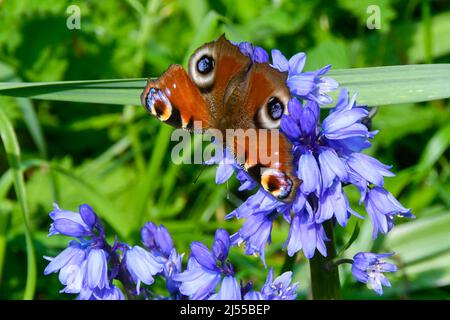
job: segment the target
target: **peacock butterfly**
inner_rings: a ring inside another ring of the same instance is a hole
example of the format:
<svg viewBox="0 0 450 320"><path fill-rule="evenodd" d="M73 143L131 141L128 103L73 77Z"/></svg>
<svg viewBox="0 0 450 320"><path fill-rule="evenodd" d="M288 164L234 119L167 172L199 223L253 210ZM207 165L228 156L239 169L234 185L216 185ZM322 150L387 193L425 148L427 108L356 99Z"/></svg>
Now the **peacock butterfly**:
<svg viewBox="0 0 450 320"><path fill-rule="evenodd" d="M216 40L205 44L196 50L189 59L188 73L179 65L171 65L165 73L156 80L149 79L145 88L141 95L141 103L150 114L175 127L193 131L195 123L201 123L201 130L216 129L227 135L230 129L241 130L251 130L256 134L256 138L244 140L235 137L222 142L235 154L243 154L243 157L237 157L237 161L257 183L279 200L286 202L292 201L301 182L295 174L292 163L291 144L279 130L282 115L288 113L287 106L291 97L286 82L287 74L271 67L268 63L254 62L223 36ZM262 161L260 154L270 154L269 161Z"/></svg>

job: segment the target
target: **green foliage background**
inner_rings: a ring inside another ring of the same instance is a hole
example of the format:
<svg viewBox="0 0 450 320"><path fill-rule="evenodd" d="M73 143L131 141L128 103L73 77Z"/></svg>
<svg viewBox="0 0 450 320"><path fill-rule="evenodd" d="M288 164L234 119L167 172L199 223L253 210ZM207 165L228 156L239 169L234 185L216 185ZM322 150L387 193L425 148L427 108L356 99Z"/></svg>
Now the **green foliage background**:
<svg viewBox="0 0 450 320"><path fill-rule="evenodd" d="M0 81L49 81L152 77L158 76L172 63L184 63L195 48L225 32L228 38L235 41L250 41L267 49L278 48L288 56L300 51L308 53L306 69L315 69L331 63L335 69L405 64L450 62L450 7L447 1L394 0L332 1L319 0L301 1L266 0L248 1L227 0L215 1L200 0L186 1L129 0L123 1L0 0ZM164 224L173 235L178 251L187 252L190 241L199 240L210 245L215 228L222 227L232 233L239 229L241 222L222 219L249 194L238 193L235 182L217 187L214 182L215 169L198 165L174 165L170 159L171 128L148 117L141 107L33 100L0 96L0 106L12 123L22 152L20 167L25 173L25 187L37 267L36 299L71 299L73 296L58 294L61 287L56 276L42 276L46 263L41 256L57 254L69 241L63 237L47 237L52 202L57 201L62 208L74 210L82 203L90 203L106 224L110 236L118 234L121 240L134 244L139 244L139 228L148 220ZM385 291L384 299L448 299L450 295L450 166L449 158L450 130L449 100L437 100L425 103L382 106L373 121L373 128L381 130L369 152L387 164L392 164L397 176L386 180L388 189L418 217L414 221L397 220L397 225L390 234L371 242L371 222L352 219L348 227L337 229L338 249L348 241L357 222L361 229L359 237L343 255L348 258L358 251L395 251L400 271L390 277L393 287ZM23 296L27 273L24 218L13 185L14 169L9 167L6 152L0 150L0 299L19 299ZM243 255L243 248L232 248L230 257L238 269L238 277L261 284L267 272L258 258ZM267 248L268 264L279 274L286 265L282 245L288 234L288 225L280 220L275 223L272 234L273 244ZM348 267L341 268L344 299L373 299L379 297L351 278ZM299 254L293 266L296 281L300 282L299 299L309 297L308 261ZM368 30L366 7L371 4L380 5L382 22L381 30ZM66 9L73 3L81 8L81 30L68 30ZM348 194L353 205L359 212L357 190L349 189Z"/></svg>

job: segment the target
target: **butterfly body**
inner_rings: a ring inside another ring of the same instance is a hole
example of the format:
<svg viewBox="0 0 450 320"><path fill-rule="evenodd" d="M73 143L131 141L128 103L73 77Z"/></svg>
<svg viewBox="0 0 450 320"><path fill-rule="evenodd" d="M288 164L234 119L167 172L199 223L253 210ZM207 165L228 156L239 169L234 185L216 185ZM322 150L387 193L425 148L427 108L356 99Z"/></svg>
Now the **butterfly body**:
<svg viewBox="0 0 450 320"><path fill-rule="evenodd" d="M240 52L239 48L231 43L223 36L215 41L205 44L194 52L189 61L189 74L179 65L172 65L162 76L155 80L149 79L146 87L141 95L141 102L148 112L160 120L175 127L193 131L197 129L195 124L201 124L200 130L218 129L226 141L222 141L236 156L237 162L245 169L254 180L262 185L264 189L280 200L287 202L292 200L301 181L297 178L292 167L291 144L279 131L282 114L287 112L287 106L290 96L286 83L287 74L272 68L269 64L253 62L249 57ZM230 131L233 134L229 140Z"/></svg>

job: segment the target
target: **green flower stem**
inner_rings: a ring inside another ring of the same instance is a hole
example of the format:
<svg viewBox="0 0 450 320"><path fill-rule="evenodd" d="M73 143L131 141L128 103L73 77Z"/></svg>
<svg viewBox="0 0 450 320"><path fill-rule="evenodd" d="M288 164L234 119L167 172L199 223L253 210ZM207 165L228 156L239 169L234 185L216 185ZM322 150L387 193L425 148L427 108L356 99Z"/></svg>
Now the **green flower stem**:
<svg viewBox="0 0 450 320"><path fill-rule="evenodd" d="M35 255L29 220L29 213L27 201L25 184L22 170L20 166L20 148L12 125L7 117L0 108L0 133L9 164L13 174L13 181L16 194L22 212L25 229L25 237L27 252L27 275L26 284L24 292L24 299L29 300L33 299L36 286L37 273Z"/></svg>
<svg viewBox="0 0 450 320"><path fill-rule="evenodd" d="M311 283L312 291L312 296L314 300L337 300L342 298L340 285L338 268L333 262L336 256L336 250L334 240L334 231L332 221L330 220L322 224L328 237L331 241L326 241L327 257L323 257L320 253L316 252L313 258L309 260L310 264Z"/></svg>

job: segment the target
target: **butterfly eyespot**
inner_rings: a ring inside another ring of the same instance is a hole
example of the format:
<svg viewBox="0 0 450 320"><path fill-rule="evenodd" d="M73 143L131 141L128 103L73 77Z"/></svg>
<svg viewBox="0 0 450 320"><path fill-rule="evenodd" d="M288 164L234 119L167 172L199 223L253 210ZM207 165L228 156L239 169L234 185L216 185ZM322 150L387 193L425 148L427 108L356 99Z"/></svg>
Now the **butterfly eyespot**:
<svg viewBox="0 0 450 320"><path fill-rule="evenodd" d="M279 127L280 125L282 115L285 113L285 105L283 97L271 96L264 105L260 107L257 113L256 113L254 118L254 122L257 128L274 129Z"/></svg>
<svg viewBox="0 0 450 320"><path fill-rule="evenodd" d="M283 114L284 108L282 102L276 97L271 97L268 102L267 105L267 110L269 115L273 120L277 120L281 118Z"/></svg>
<svg viewBox="0 0 450 320"><path fill-rule="evenodd" d="M215 63L214 59L212 57L205 55L203 55L198 61L196 66L197 70L200 74L207 74L211 72L214 69Z"/></svg>
<svg viewBox="0 0 450 320"><path fill-rule="evenodd" d="M290 194L292 190L293 184L292 180L284 173L277 170L271 169L266 169L263 173L261 177L261 184L263 188L277 198L281 200L286 199Z"/></svg>
<svg viewBox="0 0 450 320"><path fill-rule="evenodd" d="M197 86L203 90L207 90L211 88L214 83L217 66L216 54L211 47L207 46L198 49L191 57L189 61L189 75L193 81Z"/></svg>
<svg viewBox="0 0 450 320"><path fill-rule="evenodd" d="M155 116L162 121L167 121L172 115L173 109L171 104L165 93L159 89L152 86L149 90L146 100L145 107L148 112Z"/></svg>

